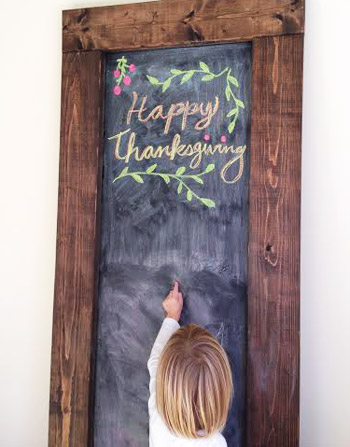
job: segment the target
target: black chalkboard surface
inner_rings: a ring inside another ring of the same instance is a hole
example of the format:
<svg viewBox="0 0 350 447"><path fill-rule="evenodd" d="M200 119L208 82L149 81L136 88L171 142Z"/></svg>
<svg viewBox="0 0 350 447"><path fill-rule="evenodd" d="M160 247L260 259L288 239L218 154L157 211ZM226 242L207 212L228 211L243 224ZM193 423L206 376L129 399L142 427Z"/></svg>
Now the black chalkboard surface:
<svg viewBox="0 0 350 447"><path fill-rule="evenodd" d="M219 339L230 357L234 375L235 397L224 434L229 447L242 447L244 439L246 322L246 303L250 118L251 45L233 44L107 54L102 205L98 330L96 365L94 439L96 447L148 447L148 416L147 407L149 378L146 363L163 317L161 302L169 290L173 279L180 280L185 302L181 324L194 322L207 328Z"/></svg>

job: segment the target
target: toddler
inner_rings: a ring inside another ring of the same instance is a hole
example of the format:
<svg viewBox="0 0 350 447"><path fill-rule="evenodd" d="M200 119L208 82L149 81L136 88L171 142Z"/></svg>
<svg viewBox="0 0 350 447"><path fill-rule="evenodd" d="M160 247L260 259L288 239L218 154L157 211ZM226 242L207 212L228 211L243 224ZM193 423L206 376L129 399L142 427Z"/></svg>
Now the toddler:
<svg viewBox="0 0 350 447"><path fill-rule="evenodd" d="M178 322L181 315L183 304L182 294L177 281L173 288L163 301L162 305L166 315L156 339L147 364L150 376L150 397L148 402L149 416L149 447L156 447L228 447L221 431L225 425L233 394L232 373L226 353L216 339L206 330L194 324L180 327Z"/></svg>

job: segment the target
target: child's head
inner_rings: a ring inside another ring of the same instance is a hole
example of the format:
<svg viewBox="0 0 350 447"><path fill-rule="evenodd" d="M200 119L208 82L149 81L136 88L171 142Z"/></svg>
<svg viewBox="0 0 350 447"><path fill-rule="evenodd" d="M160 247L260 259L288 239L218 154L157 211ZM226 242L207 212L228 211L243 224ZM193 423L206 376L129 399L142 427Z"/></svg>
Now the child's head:
<svg viewBox="0 0 350 447"><path fill-rule="evenodd" d="M189 438L198 438L204 436L197 433L201 430L206 436L210 436L224 427L230 406L233 392L232 375L230 365L226 353L216 339L206 330L194 324L190 324L177 330L168 341L161 355L157 372L157 404L158 410L169 429L177 435Z"/></svg>

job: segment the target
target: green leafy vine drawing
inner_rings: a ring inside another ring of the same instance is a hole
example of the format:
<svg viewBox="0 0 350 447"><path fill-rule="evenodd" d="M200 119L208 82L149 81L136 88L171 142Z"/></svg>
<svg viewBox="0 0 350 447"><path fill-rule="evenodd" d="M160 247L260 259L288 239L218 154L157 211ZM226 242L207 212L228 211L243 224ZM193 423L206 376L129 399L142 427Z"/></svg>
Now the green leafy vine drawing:
<svg viewBox="0 0 350 447"><path fill-rule="evenodd" d="M215 165L212 163L207 165L205 170L202 172L194 174L185 174L186 170L184 166L178 168L174 174L159 172L155 171L158 165L154 164L150 166L144 171L138 171L130 172L128 167L125 167L117 177L113 181L113 183L123 178L130 176L135 181L139 183L144 183L143 176L156 176L162 178L167 185L173 179L178 182L177 193L179 196L182 192L186 192L186 199L189 203L193 197L200 201L201 203L209 208L215 207L216 205L214 201L208 198L201 197L195 193L191 187L186 182L186 180L192 180L200 184L204 184L202 177L215 169Z"/></svg>
<svg viewBox="0 0 350 447"><path fill-rule="evenodd" d="M173 80L181 76L180 86L181 85L187 82L196 74L203 75L201 79L202 82L208 82L226 75L226 81L225 96L227 101L232 101L234 104L232 109L227 113L226 117L231 119L228 127L228 131L230 134L234 131L240 110L245 108L244 102L238 98L232 90L232 86L239 88L239 82L232 74L232 69L228 67L216 74L212 72L207 64L201 61L199 63L200 69L185 70L173 69L170 70L171 76L170 76L162 82L157 78L153 76L147 75L148 81L153 85L162 86L162 92L164 92L170 87Z"/></svg>

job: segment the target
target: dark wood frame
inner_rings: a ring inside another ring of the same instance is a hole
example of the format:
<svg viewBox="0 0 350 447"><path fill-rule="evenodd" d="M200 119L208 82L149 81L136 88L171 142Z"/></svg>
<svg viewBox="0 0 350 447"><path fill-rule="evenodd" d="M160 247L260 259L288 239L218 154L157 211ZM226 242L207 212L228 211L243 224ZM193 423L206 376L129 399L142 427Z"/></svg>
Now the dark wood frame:
<svg viewBox="0 0 350 447"><path fill-rule="evenodd" d="M224 42L253 41L251 166L250 171L250 201L248 262L247 441L247 447L298 447L299 431L299 299L301 128L304 0L164 0L159 2L63 11L63 43L61 133L55 286L51 374L49 446L81 446L93 445L93 394L95 331L97 310L101 181L104 77L104 52L109 51L178 46Z"/></svg>

